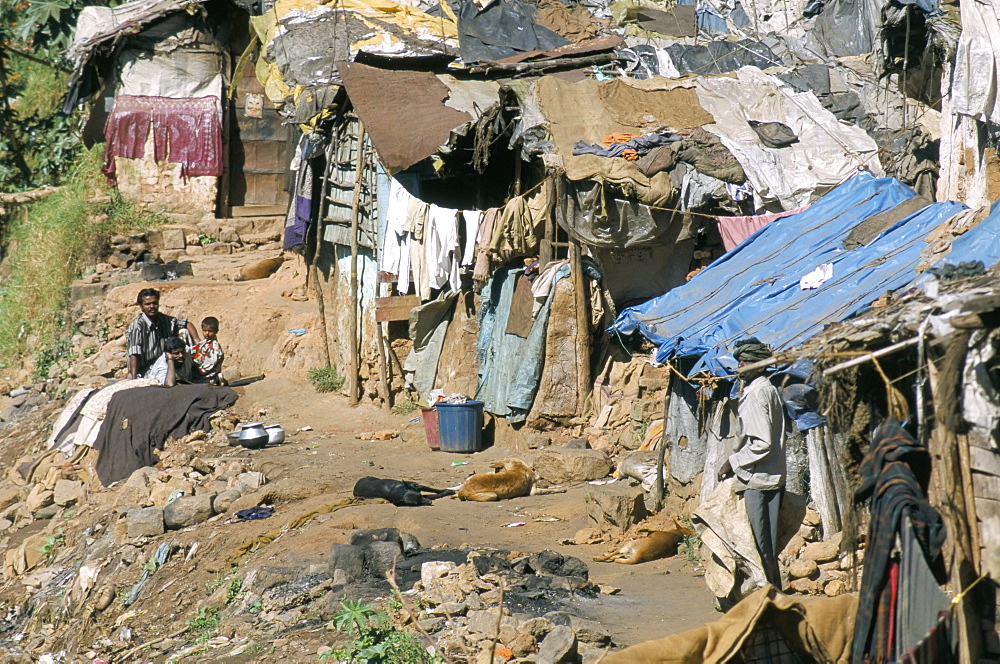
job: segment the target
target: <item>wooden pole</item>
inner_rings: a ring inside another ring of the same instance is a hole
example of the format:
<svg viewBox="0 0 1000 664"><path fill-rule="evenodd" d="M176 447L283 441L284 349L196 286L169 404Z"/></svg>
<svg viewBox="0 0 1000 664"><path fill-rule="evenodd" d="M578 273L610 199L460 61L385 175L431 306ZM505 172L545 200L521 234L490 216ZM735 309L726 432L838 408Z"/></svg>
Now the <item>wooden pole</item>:
<svg viewBox="0 0 1000 664"><path fill-rule="evenodd" d="M585 289L585 282L582 270L582 259L581 248L577 242L572 241L569 248L571 271L575 296L576 324L577 332L576 355L577 383L577 413L581 418L585 413L590 394L589 384L591 380L590 371L590 337L588 307L589 302Z"/></svg>
<svg viewBox="0 0 1000 664"><path fill-rule="evenodd" d="M387 343L384 333L384 323L376 323L377 347L379 356L380 388L380 398L382 399L384 408L388 409L392 407L391 398L391 392L389 384L387 360L387 355L385 347Z"/></svg>
<svg viewBox="0 0 1000 664"><path fill-rule="evenodd" d="M666 387L663 410L663 429L658 450L653 496L654 508L657 513L662 510L665 493L665 454L668 443L666 435L673 378L673 372L668 363Z"/></svg>
<svg viewBox="0 0 1000 664"><path fill-rule="evenodd" d="M351 215L351 221L350 246L351 250L350 271L350 303L351 313L349 319L349 363L348 385L350 405L356 405L359 401L359 367L360 363L358 337L358 285L357 262L360 194L363 175L364 157L364 126L359 118L357 133L357 152L355 166L355 179Z"/></svg>
<svg viewBox="0 0 1000 664"><path fill-rule="evenodd" d="M333 366L330 351L328 328L325 310L325 299L317 264L321 249L322 238L319 230L322 224L323 211L323 204L321 203L320 212L314 222L309 225L305 258L307 266L307 284L311 282L313 293L317 301L323 358L325 363L324 367L328 369ZM324 178L324 190L329 181L330 173L328 168ZM296 190L298 187L298 179L296 179ZM293 202L295 194L293 191Z"/></svg>

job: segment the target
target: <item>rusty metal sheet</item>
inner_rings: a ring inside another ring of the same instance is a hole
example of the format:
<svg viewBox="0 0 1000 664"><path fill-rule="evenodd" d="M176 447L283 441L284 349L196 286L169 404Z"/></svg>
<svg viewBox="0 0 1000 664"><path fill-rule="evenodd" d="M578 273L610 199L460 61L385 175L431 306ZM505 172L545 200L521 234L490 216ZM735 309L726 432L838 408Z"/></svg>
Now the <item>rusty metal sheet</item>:
<svg viewBox="0 0 1000 664"><path fill-rule="evenodd" d="M444 105L450 91L434 74L427 72L385 70L356 63L340 62L337 67L352 104L363 123L386 170L391 174L404 170L435 153L438 147L447 143L451 130L473 119L471 115Z"/></svg>

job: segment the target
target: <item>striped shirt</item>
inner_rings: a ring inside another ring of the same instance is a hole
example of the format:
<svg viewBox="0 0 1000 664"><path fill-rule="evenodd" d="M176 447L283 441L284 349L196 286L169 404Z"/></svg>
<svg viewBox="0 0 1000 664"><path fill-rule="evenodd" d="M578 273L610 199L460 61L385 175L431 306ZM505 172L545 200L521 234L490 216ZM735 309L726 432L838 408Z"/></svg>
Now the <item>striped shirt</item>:
<svg viewBox="0 0 1000 664"><path fill-rule="evenodd" d="M126 333L127 354L139 356L137 377L143 377L152 365L164 353L164 342L168 337L180 337L180 331L186 328L188 320L177 318L158 312L152 321L145 314L141 313L130 323Z"/></svg>

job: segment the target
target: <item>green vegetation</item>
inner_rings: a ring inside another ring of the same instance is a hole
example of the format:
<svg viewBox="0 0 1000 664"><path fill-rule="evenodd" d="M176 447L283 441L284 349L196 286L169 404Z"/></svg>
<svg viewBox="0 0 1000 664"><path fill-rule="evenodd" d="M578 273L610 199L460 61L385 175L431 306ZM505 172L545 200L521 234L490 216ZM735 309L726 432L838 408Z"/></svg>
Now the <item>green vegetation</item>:
<svg viewBox="0 0 1000 664"><path fill-rule="evenodd" d="M226 599L226 604L229 605L237 600L242 592L243 588L243 580L237 577L231 580L228 589Z"/></svg>
<svg viewBox="0 0 1000 664"><path fill-rule="evenodd" d="M195 619L184 621L188 628L187 632L195 634L195 643L205 643L212 638L213 634L217 630L221 623L220 612L218 608L210 607L199 608Z"/></svg>
<svg viewBox="0 0 1000 664"><path fill-rule="evenodd" d="M326 368L314 368L309 370L308 377L318 392L323 393L339 391L343 386L345 382L345 378L339 374L338 370L334 367Z"/></svg>
<svg viewBox="0 0 1000 664"><path fill-rule="evenodd" d="M44 545L38 548L38 551L42 553L46 559L50 559L54 558L57 549L65 544L65 534L63 529L60 526L55 532L47 536Z"/></svg>
<svg viewBox="0 0 1000 664"><path fill-rule="evenodd" d="M62 358L68 347L57 340L71 335L72 329L64 318L70 285L87 262L96 261L107 237L116 233L129 234L144 231L162 222L161 216L137 209L109 190L99 170L101 158L100 148L83 153L74 165L67 184L55 193L27 208L26 213L11 221L6 237L8 248L5 277L0 288L0 366L10 366L28 350L36 353L37 374L46 374L50 366Z"/></svg>
<svg viewBox="0 0 1000 664"><path fill-rule="evenodd" d="M680 547L680 551L686 560L693 565L699 564L701 557L701 549L703 544L702 539L695 531L693 534L685 535L682 540ZM690 515L686 514L681 514L677 520L684 526L694 532L694 525Z"/></svg>
<svg viewBox="0 0 1000 664"><path fill-rule="evenodd" d="M348 643L338 644L320 656L321 660L347 661L353 664L436 664L443 661L438 656L428 653L414 636L400 630L393 624L386 613L359 601L341 601L341 609L334 615L333 624L337 632L351 639Z"/></svg>
<svg viewBox="0 0 1000 664"><path fill-rule="evenodd" d="M392 406L391 411L393 414L402 415L408 414L416 410L420 405L410 399L406 399L398 402Z"/></svg>

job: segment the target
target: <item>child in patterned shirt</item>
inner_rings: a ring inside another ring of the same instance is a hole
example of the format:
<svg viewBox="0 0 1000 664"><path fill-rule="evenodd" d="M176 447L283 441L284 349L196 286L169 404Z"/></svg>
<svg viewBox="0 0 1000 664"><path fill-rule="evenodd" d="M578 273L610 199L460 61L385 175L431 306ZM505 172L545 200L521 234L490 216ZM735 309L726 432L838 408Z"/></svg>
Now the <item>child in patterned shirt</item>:
<svg viewBox="0 0 1000 664"><path fill-rule="evenodd" d="M192 347L192 358L198 375L201 380L217 384L221 383L221 370L224 357L224 353L218 340L219 322L217 318L209 316L203 319L201 323L202 341Z"/></svg>

